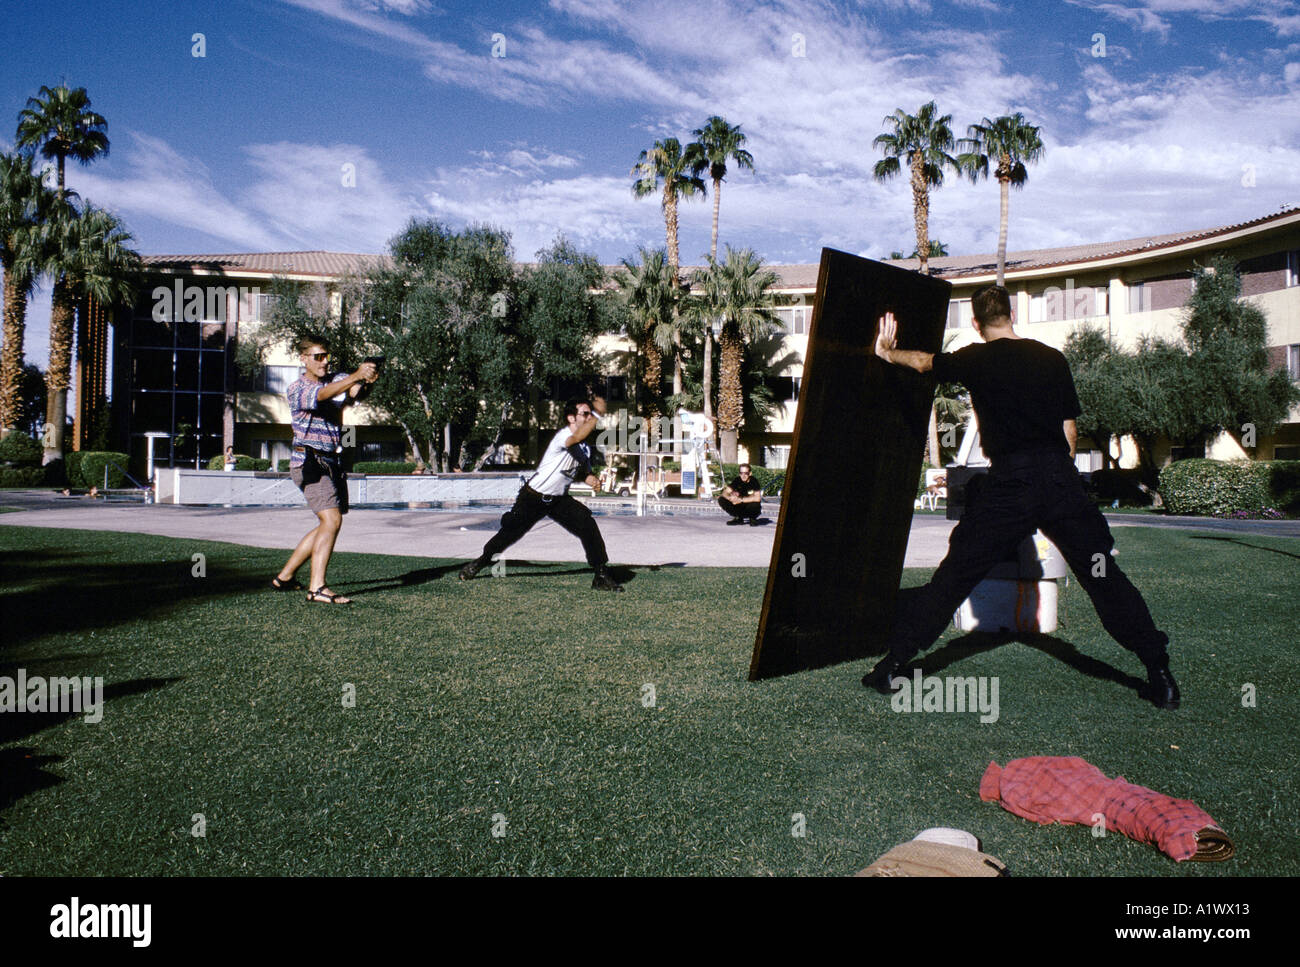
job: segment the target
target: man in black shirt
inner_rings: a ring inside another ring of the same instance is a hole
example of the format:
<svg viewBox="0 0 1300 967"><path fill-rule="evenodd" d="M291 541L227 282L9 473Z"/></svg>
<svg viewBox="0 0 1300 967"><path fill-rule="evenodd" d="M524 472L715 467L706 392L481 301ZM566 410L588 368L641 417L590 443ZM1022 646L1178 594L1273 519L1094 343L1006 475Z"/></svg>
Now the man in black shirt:
<svg viewBox="0 0 1300 967"><path fill-rule="evenodd" d="M895 321L891 313L882 318L874 351L884 361L935 374L938 380L961 382L970 390L984 450L991 463L988 479L951 534L948 553L925 587L898 611L889 652L862 681L888 695L895 677L915 655L938 639L950 617L984 576L1037 528L1057 546L1091 600L1107 632L1142 661L1148 670L1147 697L1159 708L1177 708L1181 697L1168 667L1167 636L1156 628L1143 598L1110 555L1114 542L1103 516L1086 495L1073 461L1077 437L1076 419L1081 411L1067 362L1059 351L1014 333L1009 294L1002 286L986 286L972 294L974 325L983 341L950 354L897 349Z"/></svg>
<svg viewBox="0 0 1300 967"><path fill-rule="evenodd" d="M752 470L749 464L741 464L738 469L738 476L732 479L719 497L719 504L730 517L726 524L733 525L748 523L757 527L761 509L762 489L751 476Z"/></svg>

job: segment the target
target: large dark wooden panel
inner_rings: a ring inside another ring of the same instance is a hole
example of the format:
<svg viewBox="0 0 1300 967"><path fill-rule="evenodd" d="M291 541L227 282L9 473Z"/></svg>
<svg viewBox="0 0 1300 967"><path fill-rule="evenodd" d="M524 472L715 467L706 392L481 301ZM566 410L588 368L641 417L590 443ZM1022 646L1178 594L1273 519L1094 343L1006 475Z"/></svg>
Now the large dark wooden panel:
<svg viewBox="0 0 1300 967"><path fill-rule="evenodd" d="M890 629L907 542L933 392L933 378L878 360L873 349L878 318L888 309L899 319L898 347L937 353L941 347L951 284L834 250L823 249L790 460L759 628L750 669L751 681L863 657L882 650Z"/></svg>

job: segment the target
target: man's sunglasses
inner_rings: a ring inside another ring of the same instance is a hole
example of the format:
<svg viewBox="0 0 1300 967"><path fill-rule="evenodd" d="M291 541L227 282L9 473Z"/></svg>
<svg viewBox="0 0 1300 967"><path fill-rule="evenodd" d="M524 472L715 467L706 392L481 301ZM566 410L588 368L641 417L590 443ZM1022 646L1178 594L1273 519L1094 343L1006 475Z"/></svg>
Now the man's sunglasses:
<svg viewBox="0 0 1300 967"><path fill-rule="evenodd" d="M307 357L319 362L328 360L331 355L327 352L322 352L318 353L303 354Z"/></svg>

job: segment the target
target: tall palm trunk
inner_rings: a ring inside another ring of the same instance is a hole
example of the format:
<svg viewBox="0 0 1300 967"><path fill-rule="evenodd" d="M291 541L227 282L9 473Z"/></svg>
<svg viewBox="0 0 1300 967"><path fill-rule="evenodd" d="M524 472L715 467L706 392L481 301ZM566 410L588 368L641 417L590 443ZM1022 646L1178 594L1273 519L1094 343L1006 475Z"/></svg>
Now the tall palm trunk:
<svg viewBox="0 0 1300 967"><path fill-rule="evenodd" d="M723 459L727 462L736 462L738 450L738 428L743 416L743 400L741 388L741 374L743 342L734 322L726 322L723 327L719 337L721 361L721 385L718 412L718 421Z"/></svg>
<svg viewBox="0 0 1300 967"><path fill-rule="evenodd" d="M678 220L676 201L676 196L671 190L671 182L665 182L663 206L665 217L669 265L669 276L674 298L672 309L673 348L673 394L680 396L683 390L682 344L678 321L677 297L679 282ZM674 413L673 418L673 452L679 455L682 451L680 421Z"/></svg>
<svg viewBox="0 0 1300 967"><path fill-rule="evenodd" d="M913 196L915 228L920 265L919 270L922 275L929 275L928 257L929 252L928 229L928 191L924 177L923 156L918 150L911 153L911 187Z"/></svg>
<svg viewBox="0 0 1300 967"><path fill-rule="evenodd" d="M703 413L708 420L714 421L712 394L712 341L712 325L706 322L704 327L703 374ZM711 258L715 263L717 258L718 234L720 204L721 178L713 178L714 189L711 238Z"/></svg>
<svg viewBox="0 0 1300 967"><path fill-rule="evenodd" d="M646 411L650 443L656 443L658 439L659 421L661 413L658 401L662 376L662 355L654 341L652 333L653 321L647 324L644 336L644 351L645 363L642 376L642 384L647 398Z"/></svg>
<svg viewBox="0 0 1300 967"><path fill-rule="evenodd" d="M1000 286L1004 284L1009 208L1009 191L1010 181L1009 177L999 177L1000 193L1000 223L998 243L996 284Z"/></svg>
<svg viewBox="0 0 1300 967"><path fill-rule="evenodd" d="M64 435L67 405L67 393L70 383L71 356L75 310L73 289L66 278L61 277L54 283L50 324L50 361L46 376L47 390L47 406L46 419L48 427L47 443L43 457L43 465L64 459Z"/></svg>
<svg viewBox="0 0 1300 967"><path fill-rule="evenodd" d="M14 278L11 268L5 267L4 274L3 350L0 354L0 434L6 433L16 423L20 400L25 322L26 297Z"/></svg>

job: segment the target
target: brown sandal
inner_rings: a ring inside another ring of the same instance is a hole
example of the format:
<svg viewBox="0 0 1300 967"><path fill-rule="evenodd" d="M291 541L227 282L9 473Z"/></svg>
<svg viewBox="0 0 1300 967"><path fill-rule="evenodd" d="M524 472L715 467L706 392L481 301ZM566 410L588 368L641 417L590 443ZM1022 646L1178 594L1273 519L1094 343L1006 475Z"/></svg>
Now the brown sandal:
<svg viewBox="0 0 1300 967"><path fill-rule="evenodd" d="M270 585L276 591L280 592L305 590L304 586L295 578L292 578L287 581L282 581L277 575L271 579Z"/></svg>
<svg viewBox="0 0 1300 967"><path fill-rule="evenodd" d="M323 603L343 605L352 603L351 599L339 594L321 588L307 592L307 602L318 603Z"/></svg>

